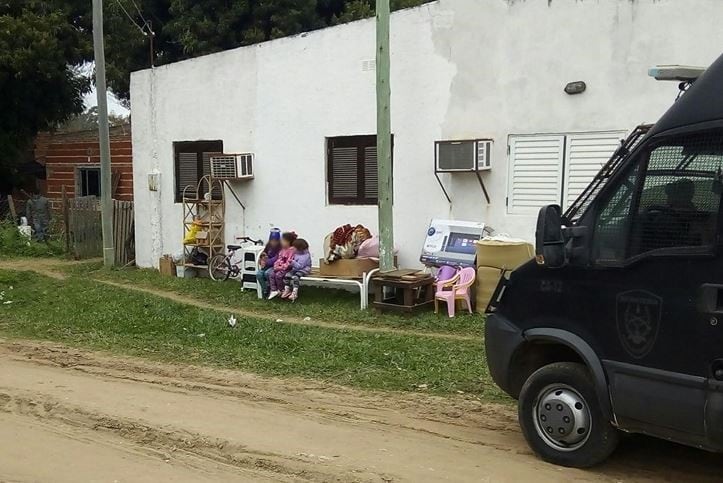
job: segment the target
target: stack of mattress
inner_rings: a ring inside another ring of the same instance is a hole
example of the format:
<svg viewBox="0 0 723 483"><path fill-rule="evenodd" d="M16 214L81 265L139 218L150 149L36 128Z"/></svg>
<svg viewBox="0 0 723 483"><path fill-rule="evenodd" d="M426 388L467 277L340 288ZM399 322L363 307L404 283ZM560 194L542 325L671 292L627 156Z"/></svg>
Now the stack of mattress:
<svg viewBox="0 0 723 483"><path fill-rule="evenodd" d="M534 249L532 245L523 240L512 239L504 237L496 237L494 238L486 238L476 242L477 259L476 310L480 313L484 313L490 302L501 277L504 273L515 269L534 257Z"/></svg>

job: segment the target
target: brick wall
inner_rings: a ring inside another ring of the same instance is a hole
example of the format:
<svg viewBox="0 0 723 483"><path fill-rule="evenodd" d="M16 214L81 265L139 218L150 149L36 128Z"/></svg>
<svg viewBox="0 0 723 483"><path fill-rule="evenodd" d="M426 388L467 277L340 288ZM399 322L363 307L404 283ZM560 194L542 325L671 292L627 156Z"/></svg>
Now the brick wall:
<svg viewBox="0 0 723 483"><path fill-rule="evenodd" d="M98 167L100 163L98 137L96 130L70 133L40 133L36 139L35 148L35 159L46 166L45 195L53 201L60 201L63 185L69 197L75 197L78 181L78 168L85 167ZM114 199L133 201L132 174L132 149L130 125L125 125L111 128L111 166L114 176L119 176L119 184L114 193Z"/></svg>

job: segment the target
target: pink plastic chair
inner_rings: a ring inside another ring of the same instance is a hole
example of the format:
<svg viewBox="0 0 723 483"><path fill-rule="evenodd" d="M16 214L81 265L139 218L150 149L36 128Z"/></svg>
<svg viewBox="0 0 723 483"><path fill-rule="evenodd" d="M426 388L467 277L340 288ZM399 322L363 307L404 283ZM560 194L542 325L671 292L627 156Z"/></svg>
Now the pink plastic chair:
<svg viewBox="0 0 723 483"><path fill-rule="evenodd" d="M453 279L437 282L437 290L435 296L435 313L438 313L439 300L446 302L448 310L449 317L455 317L456 303L457 300L464 300L470 313L472 313L472 308L470 294L470 287L474 284L476 277L476 269L468 267L462 269Z"/></svg>

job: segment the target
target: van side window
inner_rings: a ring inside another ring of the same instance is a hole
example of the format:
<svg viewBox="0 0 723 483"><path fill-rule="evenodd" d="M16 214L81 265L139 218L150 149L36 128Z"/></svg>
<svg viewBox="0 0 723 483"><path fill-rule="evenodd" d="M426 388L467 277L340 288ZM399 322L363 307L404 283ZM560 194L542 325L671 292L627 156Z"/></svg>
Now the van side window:
<svg viewBox="0 0 723 483"><path fill-rule="evenodd" d="M599 262L622 262L627 257L627 246L631 217L631 209L639 171L639 163L635 163L618 187L604 203L598 217L593 244L594 258Z"/></svg>
<svg viewBox="0 0 723 483"><path fill-rule="evenodd" d="M640 160L599 212L594 245L594 255L598 262L618 262L648 253L700 253L712 248L715 242L723 179L723 130L668 138L651 146L649 150L643 153Z"/></svg>

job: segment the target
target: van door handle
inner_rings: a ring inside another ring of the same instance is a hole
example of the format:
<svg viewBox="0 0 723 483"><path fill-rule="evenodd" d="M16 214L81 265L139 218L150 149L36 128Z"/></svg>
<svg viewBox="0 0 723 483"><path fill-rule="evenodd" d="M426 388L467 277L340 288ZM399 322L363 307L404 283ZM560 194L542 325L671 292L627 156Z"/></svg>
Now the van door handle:
<svg viewBox="0 0 723 483"><path fill-rule="evenodd" d="M704 284L699 287L697 298L697 310L701 313L714 315L723 315L723 285L715 284Z"/></svg>

